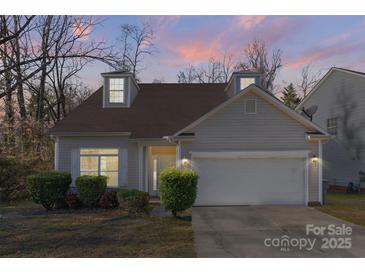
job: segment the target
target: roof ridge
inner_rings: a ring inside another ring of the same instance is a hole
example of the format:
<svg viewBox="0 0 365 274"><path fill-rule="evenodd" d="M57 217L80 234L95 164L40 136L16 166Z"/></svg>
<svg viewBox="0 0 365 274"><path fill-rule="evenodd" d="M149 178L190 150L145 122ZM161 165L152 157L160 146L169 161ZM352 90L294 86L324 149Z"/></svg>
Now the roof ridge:
<svg viewBox="0 0 365 274"><path fill-rule="evenodd" d="M171 83L173 82L165 83L149 83L143 82L145 83L141 82L143 83L138 83L140 86L140 84L143 85L148 85L146 84L151 85L225 85L228 83Z"/></svg>
<svg viewBox="0 0 365 274"><path fill-rule="evenodd" d="M335 66L331 68L338 69L350 72L359 74L364 75L365 75L365 72L354 70L341 67L337 67Z"/></svg>

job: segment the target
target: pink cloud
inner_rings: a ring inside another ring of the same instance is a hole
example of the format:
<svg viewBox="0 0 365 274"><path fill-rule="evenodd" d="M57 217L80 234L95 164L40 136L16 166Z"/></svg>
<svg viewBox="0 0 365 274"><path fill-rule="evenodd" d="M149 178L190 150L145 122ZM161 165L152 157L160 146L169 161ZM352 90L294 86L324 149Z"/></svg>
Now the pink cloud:
<svg viewBox="0 0 365 274"><path fill-rule="evenodd" d="M286 64L286 68L291 69L297 69L304 66L305 65L319 61L331 58L337 56L350 53L359 48L363 46L360 44L351 45L347 44L341 44L343 45L338 45L325 47L321 48L313 48L304 53L300 54L299 53L300 57L294 59L288 63Z"/></svg>
<svg viewBox="0 0 365 274"><path fill-rule="evenodd" d="M289 36L297 31L303 24L303 19L288 16L282 17L248 16L233 16L224 24L218 24L212 25L212 22L202 25L195 29L186 30L182 28L178 33L171 26L178 23L180 18L170 17L172 18L164 18L155 21L157 25L160 24L163 26L156 36L156 43L163 55L161 56L162 62L172 64L201 63L205 62L210 58L219 58L225 53L233 55L239 60L239 56L243 56L243 50L249 42L255 39L261 39L265 41L269 47L280 40Z"/></svg>
<svg viewBox="0 0 365 274"><path fill-rule="evenodd" d="M190 62L194 62L205 61L212 57L217 57L220 55L219 50L219 45L217 42L211 43L207 43L203 41L194 41L186 45L177 46L176 51L179 55L179 56L185 60Z"/></svg>
<svg viewBox="0 0 365 274"><path fill-rule="evenodd" d="M259 25L265 20L266 16L256 15L258 16L239 16L235 18L236 20L236 24L238 27L242 27L246 30L252 29L253 28Z"/></svg>

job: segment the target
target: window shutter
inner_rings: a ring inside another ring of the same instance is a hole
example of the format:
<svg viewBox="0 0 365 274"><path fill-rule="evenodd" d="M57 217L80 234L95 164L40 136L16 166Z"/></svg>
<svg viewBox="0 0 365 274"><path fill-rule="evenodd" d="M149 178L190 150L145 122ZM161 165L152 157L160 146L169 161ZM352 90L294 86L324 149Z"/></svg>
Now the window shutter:
<svg viewBox="0 0 365 274"><path fill-rule="evenodd" d="M73 185L75 184L75 182L76 178L80 176L80 153L79 149L73 149L71 152L71 173Z"/></svg>
<svg viewBox="0 0 365 274"><path fill-rule="evenodd" d="M120 166L119 170L120 186L128 186L128 150L126 149L120 149L120 161L119 166Z"/></svg>

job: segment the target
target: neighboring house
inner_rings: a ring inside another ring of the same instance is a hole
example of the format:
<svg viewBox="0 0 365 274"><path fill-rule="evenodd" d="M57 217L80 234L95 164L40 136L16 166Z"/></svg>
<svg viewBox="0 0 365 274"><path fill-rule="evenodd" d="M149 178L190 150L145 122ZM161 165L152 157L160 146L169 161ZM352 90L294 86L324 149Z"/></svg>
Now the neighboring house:
<svg viewBox="0 0 365 274"><path fill-rule="evenodd" d="M309 109L315 110L317 106L318 108L313 115L312 121L321 127L327 129L328 133L332 134L335 138L324 145L323 152L324 157L323 170L323 178L331 184L346 186L349 182L358 183L364 180L365 170L365 73L346 69L333 67L326 74L313 89L303 100L296 110L302 113Z"/></svg>
<svg viewBox="0 0 365 274"><path fill-rule="evenodd" d="M179 168L194 168L199 174L198 193L196 205L294 204L303 204L322 201L322 142L330 137L326 132L307 119L287 107L275 97L258 86L260 75L251 73L233 73L228 84L149 84L137 83L131 74L120 72L102 73L105 84L50 131L55 138L55 169L71 172L73 179L84 174L100 174L108 176L108 187L141 189L153 195L158 195L160 170L168 166L175 166Z"/></svg>

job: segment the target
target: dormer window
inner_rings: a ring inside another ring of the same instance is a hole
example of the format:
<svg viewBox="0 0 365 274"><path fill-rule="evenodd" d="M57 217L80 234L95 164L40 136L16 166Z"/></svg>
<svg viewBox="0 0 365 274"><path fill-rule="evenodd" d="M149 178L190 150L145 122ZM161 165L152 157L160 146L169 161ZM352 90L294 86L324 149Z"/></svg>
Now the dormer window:
<svg viewBox="0 0 365 274"><path fill-rule="evenodd" d="M101 74L104 80L103 91L103 108L129 108L133 103L140 89L132 73L124 71L114 71L112 72L107 72Z"/></svg>
<svg viewBox="0 0 365 274"><path fill-rule="evenodd" d="M124 103L125 99L125 79L123 78L110 78L109 81L109 102L112 103Z"/></svg>
<svg viewBox="0 0 365 274"><path fill-rule="evenodd" d="M240 90L242 90L249 86L250 85L255 83L256 82L256 78L254 77L241 77L240 80Z"/></svg>

